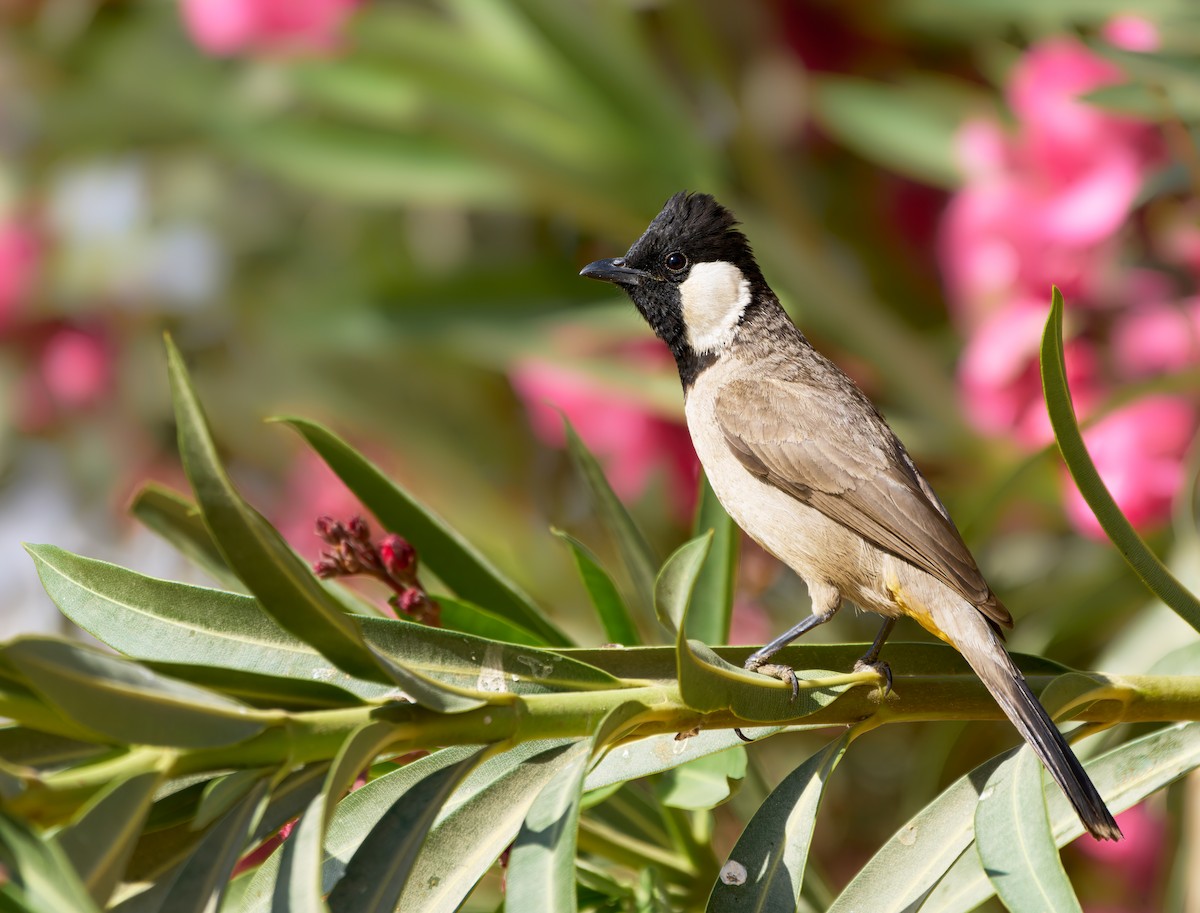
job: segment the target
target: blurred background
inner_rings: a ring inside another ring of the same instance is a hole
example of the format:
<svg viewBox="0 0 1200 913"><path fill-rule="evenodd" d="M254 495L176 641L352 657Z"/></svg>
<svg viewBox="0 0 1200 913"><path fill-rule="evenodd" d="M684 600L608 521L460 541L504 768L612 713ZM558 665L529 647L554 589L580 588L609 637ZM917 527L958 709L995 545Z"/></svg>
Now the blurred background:
<svg viewBox="0 0 1200 913"><path fill-rule="evenodd" d="M707 0L0 0L0 577L5 581L0 636L62 628L19 543L42 540L162 576L198 581L198 573L123 514L131 493L150 478L181 489L160 336L169 330L187 355L226 459L243 489L307 557L316 557L315 517L357 509L319 462L264 416L293 413L322 420L354 442L487 552L585 645L603 641L553 523L611 557L564 451L559 411L570 417L664 556L689 528L696 474L672 361L621 295L575 274L590 259L622 254L674 191L707 190L738 213L771 283L808 336L855 377L880 406L950 507L991 581L1018 619L1011 646L1084 668L1145 673L1195 634L1147 595L1108 544L1059 463L1040 396L1036 356L1054 282L1066 295L1067 367L1092 454L1123 510L1189 585L1200 584L1194 500L1200 379L1200 160L1193 131L1200 114L1200 17L1186 1L1055 0L724 3ZM879 842L951 778L1014 740L1007 727L941 725L872 733L876 751L850 752L854 793L831 791L815 845L826 877L838 886ZM1088 910L1159 910L1183 897L1176 848L1200 815L1168 815L1181 792L1124 815L1120 862L1073 857ZM761 643L808 610L803 585L751 546L744 547L733 639ZM756 754L761 782L774 782L811 748L784 743ZM847 612L817 637L869 641L876 624Z"/></svg>

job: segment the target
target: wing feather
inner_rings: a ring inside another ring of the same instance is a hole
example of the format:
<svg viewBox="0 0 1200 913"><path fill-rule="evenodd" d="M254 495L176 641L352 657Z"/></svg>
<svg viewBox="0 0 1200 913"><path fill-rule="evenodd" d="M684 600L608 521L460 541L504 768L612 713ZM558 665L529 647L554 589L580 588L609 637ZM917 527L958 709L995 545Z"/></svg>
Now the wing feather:
<svg viewBox="0 0 1200 913"><path fill-rule="evenodd" d="M741 378L722 386L715 403L716 417L732 452L750 473L822 513L886 551L934 576L963 596L997 624L1011 626L1011 616L992 593L947 512L891 430L856 387L827 391L808 383Z"/></svg>

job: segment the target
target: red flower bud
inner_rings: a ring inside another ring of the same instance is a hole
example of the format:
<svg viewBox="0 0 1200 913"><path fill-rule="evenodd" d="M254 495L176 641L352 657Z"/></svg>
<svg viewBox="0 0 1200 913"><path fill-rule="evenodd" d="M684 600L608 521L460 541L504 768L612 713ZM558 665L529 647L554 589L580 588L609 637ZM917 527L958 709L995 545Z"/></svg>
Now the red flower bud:
<svg viewBox="0 0 1200 913"><path fill-rule="evenodd" d="M336 544L344 539L346 535L345 527L339 522L328 516L320 516L316 522L316 534L324 541L330 544Z"/></svg>
<svg viewBox="0 0 1200 913"><path fill-rule="evenodd" d="M327 556L314 563L312 567L314 573L319 577L324 579L337 576L341 573L341 569L337 561Z"/></svg>
<svg viewBox="0 0 1200 913"><path fill-rule="evenodd" d="M378 549L383 566L389 575L398 580L410 578L415 574L417 562L416 552L412 545L400 535L392 533L384 537Z"/></svg>
<svg viewBox="0 0 1200 913"><path fill-rule="evenodd" d="M355 516L349 522L347 528L349 537L359 542L364 543L369 542L370 538L370 532L368 524L362 516Z"/></svg>

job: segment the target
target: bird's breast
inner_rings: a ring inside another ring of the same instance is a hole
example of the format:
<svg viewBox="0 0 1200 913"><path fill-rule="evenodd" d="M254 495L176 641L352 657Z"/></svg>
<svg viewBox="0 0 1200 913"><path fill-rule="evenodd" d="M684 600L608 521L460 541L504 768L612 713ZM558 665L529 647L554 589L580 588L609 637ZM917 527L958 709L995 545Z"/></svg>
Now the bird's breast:
<svg viewBox="0 0 1200 913"><path fill-rule="evenodd" d="M700 374L685 400L685 413L694 447L716 496L736 523L767 551L785 563L810 584L820 582L832 584L846 596L860 603L875 602L863 589L879 587L879 552L869 547L863 539L811 507L751 474L731 451L714 410L717 389L723 380L716 369ZM862 607L880 611L873 604Z"/></svg>

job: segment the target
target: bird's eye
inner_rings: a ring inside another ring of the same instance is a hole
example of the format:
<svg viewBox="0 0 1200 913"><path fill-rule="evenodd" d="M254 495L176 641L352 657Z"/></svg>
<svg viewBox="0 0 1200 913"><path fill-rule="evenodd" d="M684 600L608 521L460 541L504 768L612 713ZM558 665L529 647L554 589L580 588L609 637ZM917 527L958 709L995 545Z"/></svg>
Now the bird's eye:
<svg viewBox="0 0 1200 913"><path fill-rule="evenodd" d="M686 268L688 262L687 257L682 253L677 251L669 254L665 259L665 264L668 269L674 272L678 272Z"/></svg>

